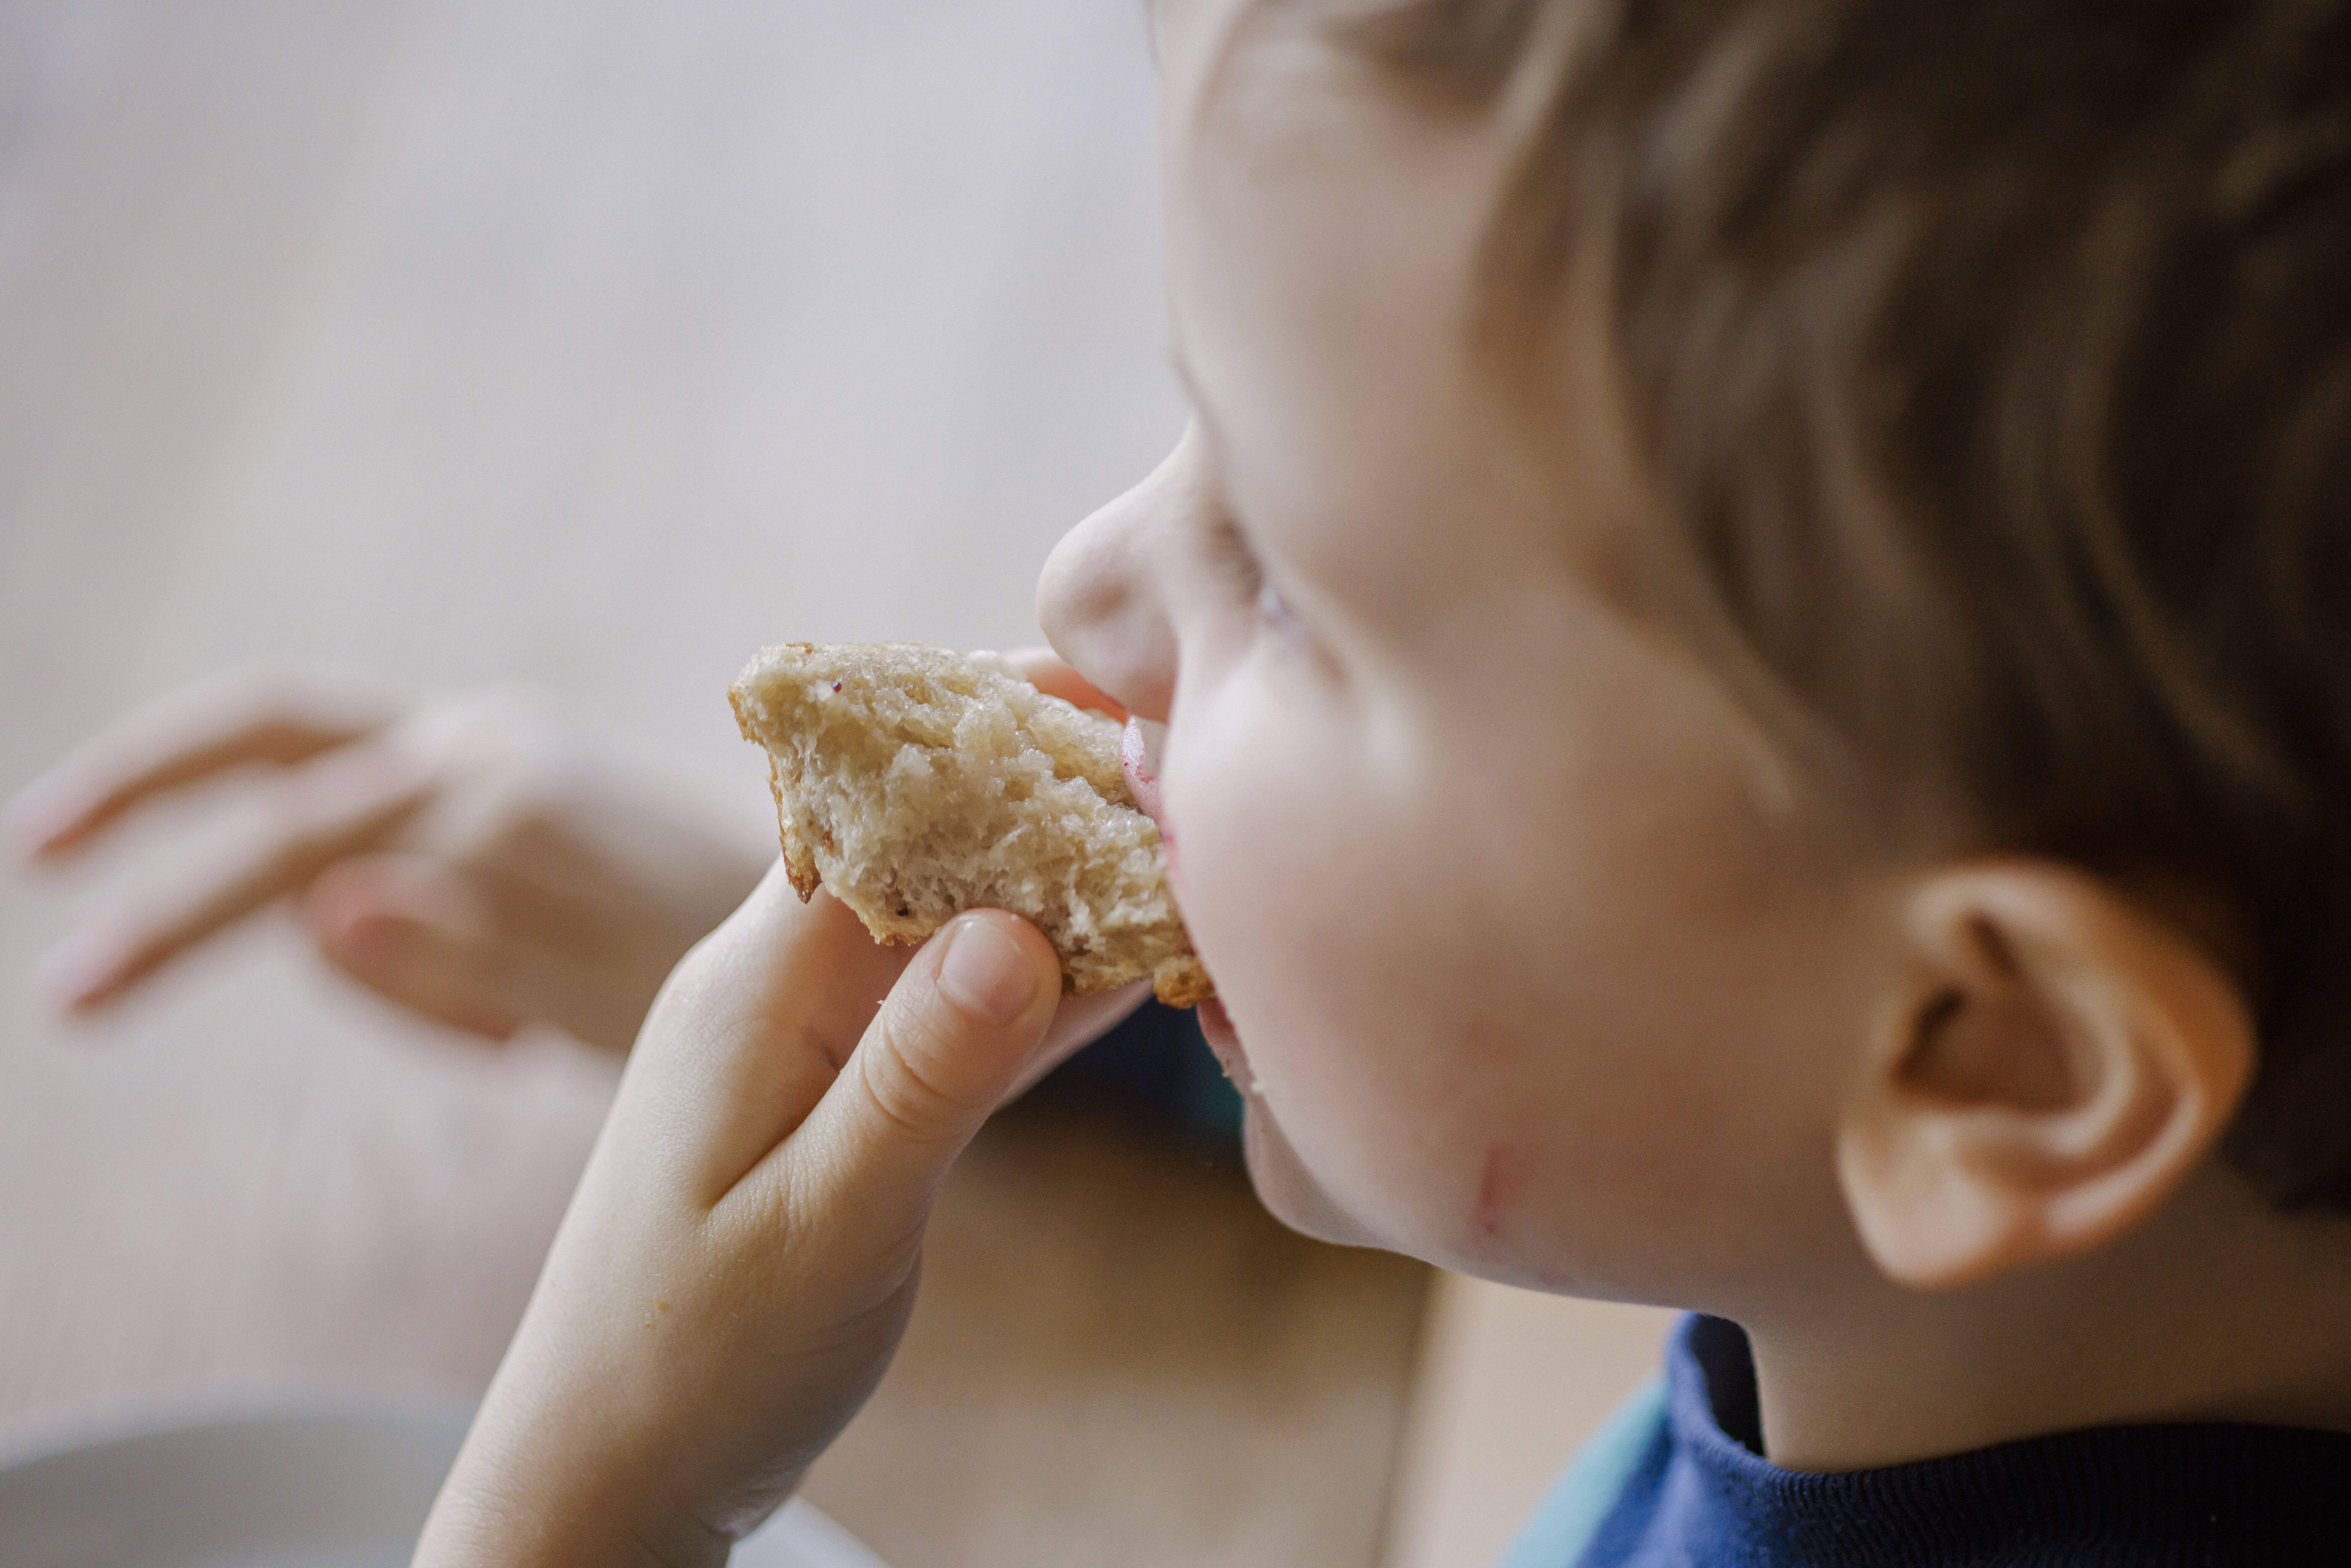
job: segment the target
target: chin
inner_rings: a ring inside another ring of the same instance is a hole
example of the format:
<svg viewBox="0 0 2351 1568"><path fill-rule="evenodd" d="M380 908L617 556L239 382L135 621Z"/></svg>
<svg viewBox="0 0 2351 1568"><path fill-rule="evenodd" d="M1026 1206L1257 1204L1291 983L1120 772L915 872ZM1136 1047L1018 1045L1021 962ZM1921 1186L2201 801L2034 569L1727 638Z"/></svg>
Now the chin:
<svg viewBox="0 0 2351 1568"><path fill-rule="evenodd" d="M1386 1245L1366 1226L1343 1209L1311 1175L1258 1095L1250 1094L1245 1100L1243 1135L1245 1159L1253 1187L1269 1212L1288 1227L1315 1239L1343 1246L1380 1248Z"/></svg>
<svg viewBox="0 0 2351 1568"><path fill-rule="evenodd" d="M1241 1095L1244 1106L1243 1140L1245 1161L1256 1193L1269 1211L1285 1225L1306 1235L1338 1245L1373 1247L1384 1245L1371 1229L1346 1211L1311 1173L1266 1105L1248 1060L1248 1053L1221 1000L1210 999L1196 1010L1203 1035Z"/></svg>

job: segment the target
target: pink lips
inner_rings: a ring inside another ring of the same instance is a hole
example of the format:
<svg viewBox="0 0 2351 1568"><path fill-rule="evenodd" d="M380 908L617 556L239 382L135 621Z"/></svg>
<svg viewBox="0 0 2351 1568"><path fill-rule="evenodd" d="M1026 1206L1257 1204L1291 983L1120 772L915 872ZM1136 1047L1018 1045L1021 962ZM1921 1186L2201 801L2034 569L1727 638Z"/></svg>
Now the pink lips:
<svg viewBox="0 0 2351 1568"><path fill-rule="evenodd" d="M1221 1000L1213 998L1200 1005L1196 1013L1201 1032L1229 1080L1244 1096L1254 1096L1257 1084L1245 1051Z"/></svg>
<svg viewBox="0 0 2351 1568"><path fill-rule="evenodd" d="M1159 749L1165 732L1164 726L1147 724L1139 718L1130 717L1123 733L1120 752L1123 773L1137 807L1157 825L1172 856L1175 841L1164 816L1158 774Z"/></svg>
<svg viewBox="0 0 2351 1568"><path fill-rule="evenodd" d="M1157 766L1165 727L1130 716L1121 738L1120 756L1123 774L1137 808L1159 829L1171 883L1178 880L1176 836L1165 815ZM1254 1092L1254 1080L1237 1036L1220 1001L1213 999L1200 1005L1196 1012L1204 1034L1228 1077L1247 1094Z"/></svg>

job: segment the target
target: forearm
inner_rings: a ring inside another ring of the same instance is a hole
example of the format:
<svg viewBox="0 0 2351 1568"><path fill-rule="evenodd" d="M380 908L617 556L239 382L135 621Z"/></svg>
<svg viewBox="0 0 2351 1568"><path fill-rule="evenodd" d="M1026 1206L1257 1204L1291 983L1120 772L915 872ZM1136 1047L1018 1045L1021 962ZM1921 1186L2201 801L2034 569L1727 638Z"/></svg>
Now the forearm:
<svg viewBox="0 0 2351 1568"><path fill-rule="evenodd" d="M712 1568L727 1561L731 1543L707 1529L643 1506L625 1475L587 1473L580 1447L565 1444L543 1458L533 1458L527 1446L538 1434L504 1429L512 1424L486 1410L438 1497L413 1559L412 1568Z"/></svg>

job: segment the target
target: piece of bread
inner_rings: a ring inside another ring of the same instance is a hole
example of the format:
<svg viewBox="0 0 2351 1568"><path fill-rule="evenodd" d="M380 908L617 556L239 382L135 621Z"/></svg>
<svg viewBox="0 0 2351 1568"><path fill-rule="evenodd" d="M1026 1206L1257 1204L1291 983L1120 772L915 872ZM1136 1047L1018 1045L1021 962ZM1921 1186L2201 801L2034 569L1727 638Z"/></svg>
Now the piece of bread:
<svg viewBox="0 0 2351 1568"><path fill-rule="evenodd" d="M1085 996L1149 976L1163 1003L1193 1007L1214 993L1169 896L1162 841L1154 821L1135 809L1119 764L1120 725L1036 690L1003 660L919 644L787 644L764 649L730 689L742 733L768 750L787 874L804 900L822 884L884 943L918 943L966 908L1002 907L1036 924L1062 961L1065 993Z"/></svg>

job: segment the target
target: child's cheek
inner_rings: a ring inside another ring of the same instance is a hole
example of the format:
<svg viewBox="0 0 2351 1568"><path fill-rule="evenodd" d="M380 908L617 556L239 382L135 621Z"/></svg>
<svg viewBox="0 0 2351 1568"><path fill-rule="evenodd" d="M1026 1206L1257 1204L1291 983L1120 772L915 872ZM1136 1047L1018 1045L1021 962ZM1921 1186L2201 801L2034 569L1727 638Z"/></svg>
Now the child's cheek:
<svg viewBox="0 0 2351 1568"><path fill-rule="evenodd" d="M1549 1215L1542 1193L1548 1172L1541 1140L1505 1124L1465 1142L1458 1161L1445 1174L1445 1186L1456 1196L1455 1219L1449 1238L1455 1254L1437 1260L1489 1277L1536 1283L1543 1277Z"/></svg>

